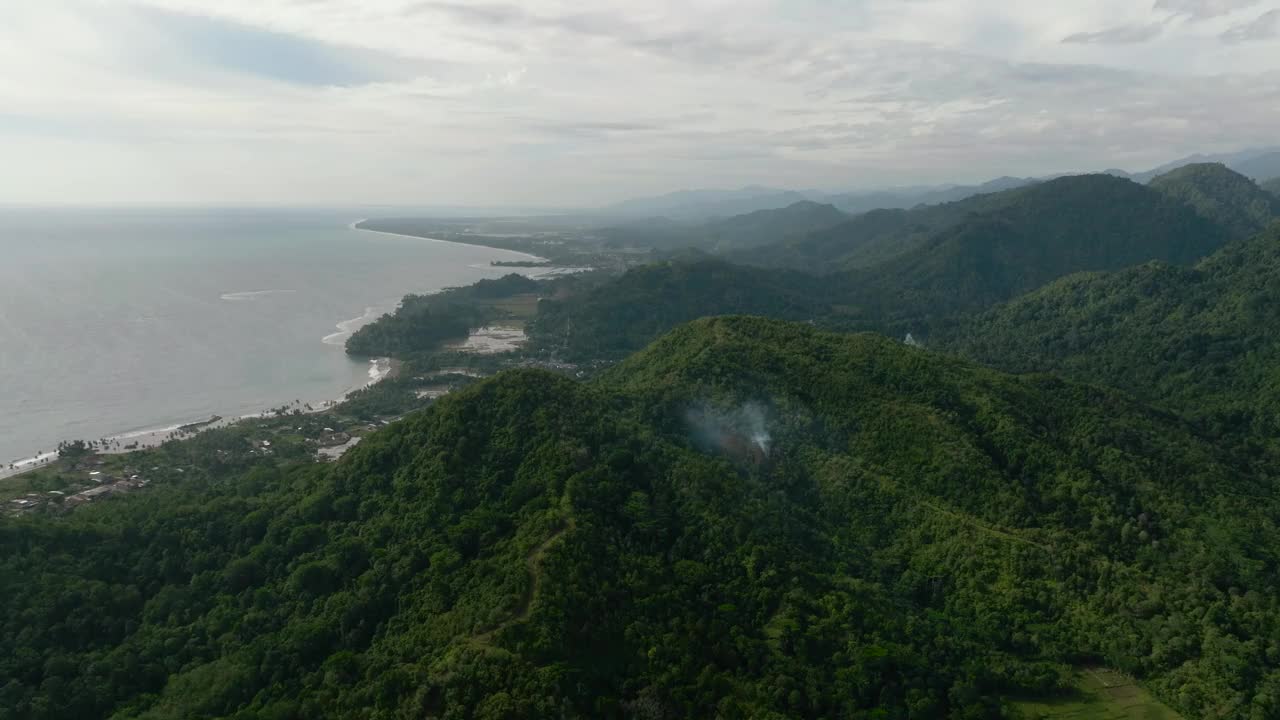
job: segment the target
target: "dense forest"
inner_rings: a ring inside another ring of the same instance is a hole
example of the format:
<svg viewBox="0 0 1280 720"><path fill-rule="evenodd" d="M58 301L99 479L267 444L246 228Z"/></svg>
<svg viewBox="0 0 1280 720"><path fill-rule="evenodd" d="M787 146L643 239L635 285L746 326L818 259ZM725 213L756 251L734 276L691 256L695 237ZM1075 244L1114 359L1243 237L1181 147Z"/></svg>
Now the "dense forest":
<svg viewBox="0 0 1280 720"><path fill-rule="evenodd" d="M357 330L345 343L348 354L367 357L388 356L403 356L437 349L449 341L465 339L470 331L499 316L483 302L538 291L538 282L518 274L513 273L498 279L485 279L467 287L450 289L435 295L410 295L405 297L395 312L386 314Z"/></svg>
<svg viewBox="0 0 1280 720"><path fill-rule="evenodd" d="M849 262L845 249L877 244L888 258L870 266L819 275L716 261L671 262L638 268L589 292L546 305L529 331L543 347L563 349L570 357L625 356L682 322L708 315L745 313L812 322L831 329L878 331L897 336L920 335L951 326L959 316L989 308L1073 272L1124 268L1152 260L1189 265L1234 239L1232 231L1219 221L1237 208L1253 212L1251 204L1230 205L1211 220L1176 198L1127 180L1103 175L1064 178L947 205L910 211L875 211L829 230L808 234L804 242L784 241L776 246L782 254L822 248L814 263ZM1236 175L1252 192L1261 194L1251 181ZM774 250L764 247L762 258L773 257ZM841 234L856 228L851 242Z"/></svg>
<svg viewBox="0 0 1280 720"><path fill-rule="evenodd" d="M1280 417L1280 387L1275 383L1280 354L1275 338L1280 334L1280 321L1274 311L1280 300L1280 225L1252 239L1230 245L1191 268L1152 263L1113 273L1074 275L977 317L933 338L937 345L1001 368L1016 371L1048 371L1115 386L1203 421L1232 436L1260 437L1270 444Z"/></svg>
<svg viewBox="0 0 1280 720"><path fill-rule="evenodd" d="M1152 179L1149 187L1187 204L1203 217L1224 227L1236 238L1250 237L1267 228L1280 214L1280 199L1259 187L1246 177L1217 164L1192 164Z"/></svg>
<svg viewBox="0 0 1280 720"><path fill-rule="evenodd" d="M804 321L831 315L830 292L824 292L825 281L797 272L767 270L731 264L714 258L689 262L669 261L632 269L616 280L566 298L544 301L528 331L537 344L570 359L620 358L641 347L673 327L708 314L750 314Z"/></svg>
<svg viewBox="0 0 1280 720"><path fill-rule="evenodd" d="M1075 269L1097 269L1129 262L1132 257L1180 262L1201 256L1221 243L1227 228L1217 226L1227 215L1225 211L1200 223L1189 216L1196 210L1184 199L1162 191L1154 180L1150 187L1106 174L1065 177L908 210L881 209L862 214L829 229L780 237L776 243L731 254L733 261L770 267L786 267L819 274L886 267L895 260L906 266L927 264L930 258L952 254L950 243L975 231L993 236L986 240L997 261L1029 244L1028 253L1043 253L1045 257L1008 258L1023 262L1064 263ZM1209 185L1197 177L1217 169L1237 182L1231 189L1241 193L1247 185L1255 195L1259 190L1248 179L1219 166L1201 165L1183 173L1183 185ZM1020 278L1035 287L1038 277ZM905 278L894 277L890 285ZM1031 270L1043 272L1039 264Z"/></svg>
<svg viewBox="0 0 1280 720"><path fill-rule="evenodd" d="M63 512L0 518L0 720L80 718L441 718L1028 718L1026 704L1076 698L1080 670L1097 667L1132 678L1186 718L1280 718L1280 398L1279 389L1280 205L1251 181L1218 165L1191 165L1140 184L1105 174L1007 183L1010 189L932 205L852 216L812 203L697 224L729 233L664 260L541 281L514 274L433 295L416 295L350 337L348 353L401 359L412 372L359 393L335 412L370 429L337 463L320 463L300 437L270 444L215 430L147 452L166 467L145 490ZM511 358L476 358L444 346L484 324L520 313L531 341ZM690 224L636 223L633 232L683 233ZM448 395L424 401L415 392L441 384L450 375ZM322 419L285 420L285 436Z"/></svg>
<svg viewBox="0 0 1280 720"><path fill-rule="evenodd" d="M1008 698L1061 693L1071 664L1104 663L1142 678L1168 702L1195 716L1267 718L1280 710L1280 612L1276 490L1266 479L1182 421L1108 391L1047 378L1015 378L872 335L826 335L802 324L731 317L688 324L587 385L537 371L510 372L473 386L371 436L335 466L287 463L169 485L60 519L4 523L1 718L388 717L999 717L1012 712Z"/></svg>

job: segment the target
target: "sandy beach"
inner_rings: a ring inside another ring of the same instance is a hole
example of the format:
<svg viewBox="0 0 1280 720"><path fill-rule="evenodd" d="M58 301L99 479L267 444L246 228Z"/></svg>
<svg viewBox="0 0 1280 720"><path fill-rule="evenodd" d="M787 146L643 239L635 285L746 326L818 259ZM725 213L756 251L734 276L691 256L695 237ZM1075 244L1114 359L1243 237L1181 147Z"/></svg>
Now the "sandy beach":
<svg viewBox="0 0 1280 720"><path fill-rule="evenodd" d="M104 454L121 454L156 447L170 440L189 438L203 431L230 426L238 422L271 416L271 409L260 412L228 417L213 417L193 420L187 423L162 427L130 431L106 437L107 444L98 451ZM369 380L346 391L339 398L311 403L296 401L284 406L290 410L296 409L308 414L323 412L332 408L344 401L353 393L383 380L397 377L402 369L400 361L389 358L370 359ZM0 469L0 480L12 478L45 466L57 458L57 451L47 451L35 456L5 463Z"/></svg>
<svg viewBox="0 0 1280 720"><path fill-rule="evenodd" d="M359 227L360 223L368 222L369 218L363 218L353 222L348 226L351 230L426 241L459 245L472 245L501 251L518 257L512 260L542 263L551 262L547 259L530 254L504 248L496 248L476 243L459 243L447 240L417 235L411 235L364 228ZM526 273L530 277L540 277L546 274L563 273L568 268L508 268L512 271L546 269L548 273Z"/></svg>

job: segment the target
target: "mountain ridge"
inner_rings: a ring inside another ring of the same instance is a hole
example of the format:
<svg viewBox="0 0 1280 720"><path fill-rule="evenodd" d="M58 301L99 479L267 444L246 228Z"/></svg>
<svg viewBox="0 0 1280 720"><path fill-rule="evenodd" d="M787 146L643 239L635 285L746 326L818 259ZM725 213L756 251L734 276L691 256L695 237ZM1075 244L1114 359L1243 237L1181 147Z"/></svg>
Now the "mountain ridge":
<svg viewBox="0 0 1280 720"><path fill-rule="evenodd" d="M595 380L583 384L539 370L515 370L484 380L367 437L337 464L274 470L265 465L201 485L182 482L78 512L34 544L0 524L2 578L22 577L21 592L0 594L0 670L11 677L2 714L54 717L345 717L367 714L481 718L738 716L743 717L1015 717L1007 698L1064 694L1071 664L1103 663L1135 676L1182 711L1222 717L1269 706L1268 647L1252 639L1274 636L1280 611L1261 600L1277 573L1265 481L1179 419L1112 391L1044 377L1014 377L874 335L839 335L777 320L727 316L685 324ZM69 618L82 632L41 635L47 598L83 592L117 600ZM129 669L100 684L75 671L85 662Z"/></svg>

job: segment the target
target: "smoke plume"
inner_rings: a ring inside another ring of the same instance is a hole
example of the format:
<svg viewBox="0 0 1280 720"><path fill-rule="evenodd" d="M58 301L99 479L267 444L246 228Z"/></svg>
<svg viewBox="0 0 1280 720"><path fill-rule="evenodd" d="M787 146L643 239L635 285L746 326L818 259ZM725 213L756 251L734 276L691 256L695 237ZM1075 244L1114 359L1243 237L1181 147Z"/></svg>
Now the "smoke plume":
<svg viewBox="0 0 1280 720"><path fill-rule="evenodd" d="M705 403L686 411L686 421L695 442L703 447L725 453L735 460L761 462L770 455L772 440L768 425L768 416L765 407L756 402L749 402L730 408L717 408Z"/></svg>

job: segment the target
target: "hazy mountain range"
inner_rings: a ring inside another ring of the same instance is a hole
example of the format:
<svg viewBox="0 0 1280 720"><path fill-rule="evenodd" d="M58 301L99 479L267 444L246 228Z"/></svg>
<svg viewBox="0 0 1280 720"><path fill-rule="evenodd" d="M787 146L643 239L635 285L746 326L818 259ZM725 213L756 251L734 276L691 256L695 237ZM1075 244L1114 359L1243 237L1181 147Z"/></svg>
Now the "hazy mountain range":
<svg viewBox="0 0 1280 720"><path fill-rule="evenodd" d="M631 199L600 209L603 214L636 217L660 216L684 222L691 222L743 214L759 210L781 208L803 200L829 204L844 212L854 214L876 209L911 208L921 204L936 204L954 201L978 194L1003 191L1059 176L1055 175L1042 178L1001 177L978 185L949 185L878 190L861 192L827 192L816 190L794 190L757 186L749 186L737 189L709 189L683 190L656 196ZM1280 177L1280 148L1268 147L1221 154L1194 154L1139 173L1110 169L1101 172L1145 183L1157 176L1190 164L1219 163L1258 182Z"/></svg>

